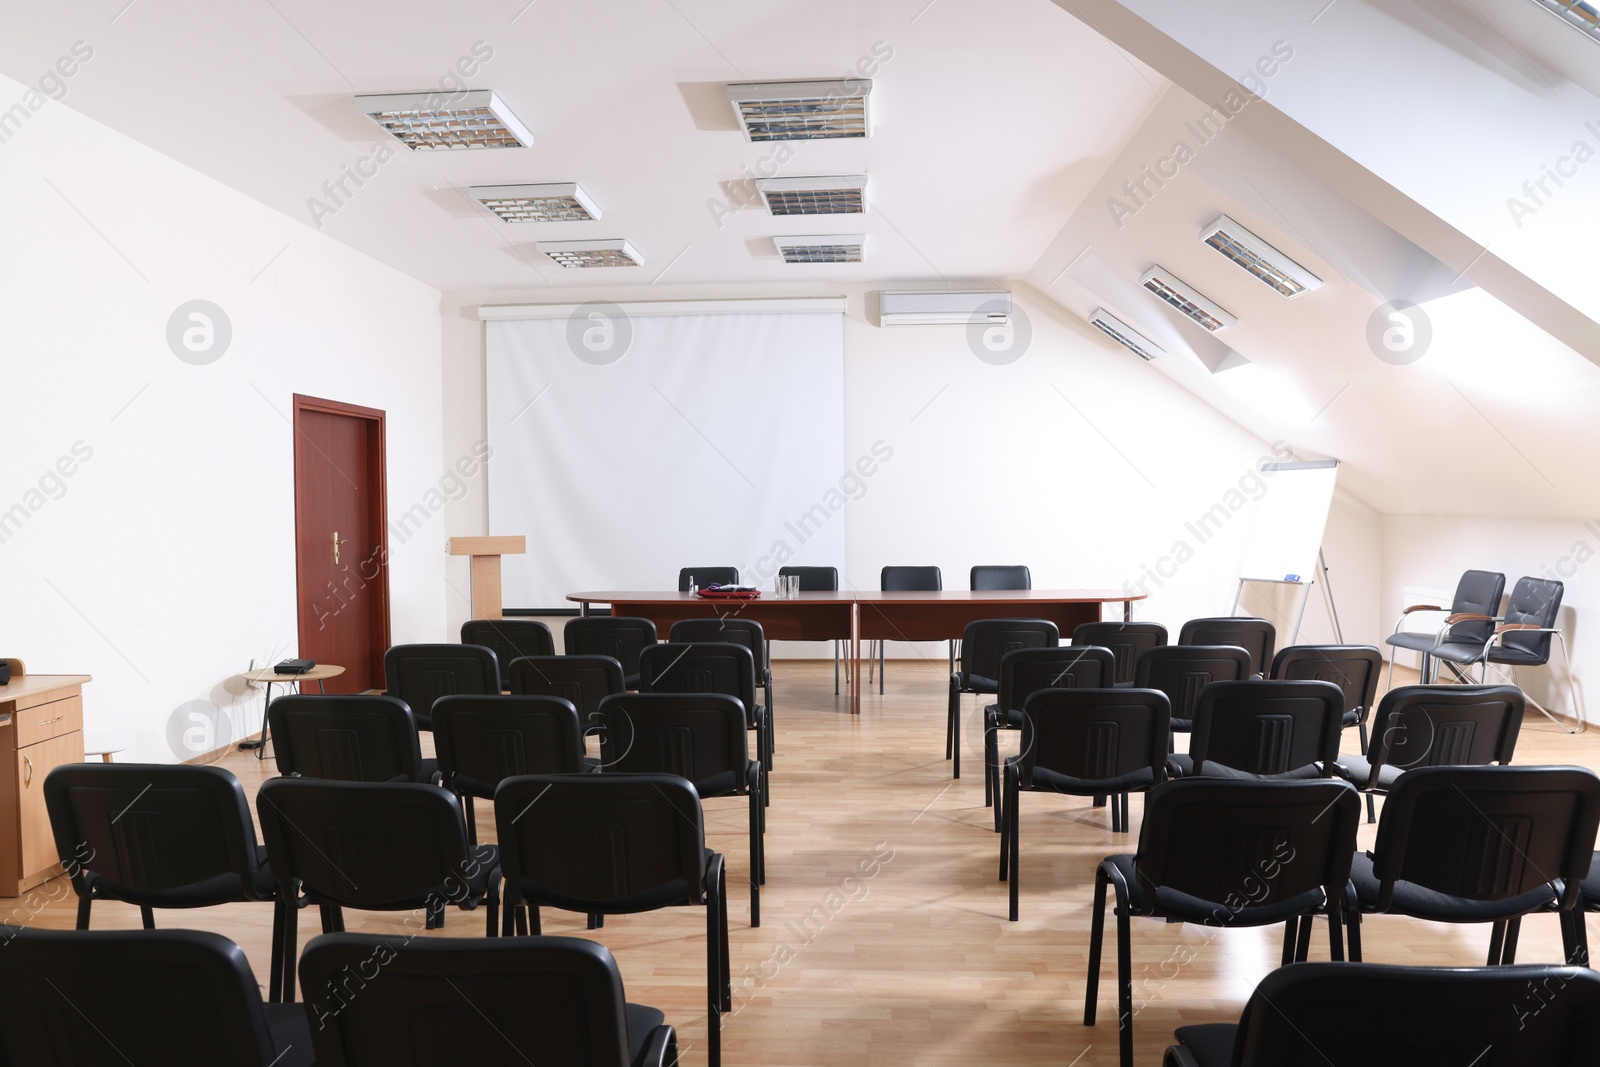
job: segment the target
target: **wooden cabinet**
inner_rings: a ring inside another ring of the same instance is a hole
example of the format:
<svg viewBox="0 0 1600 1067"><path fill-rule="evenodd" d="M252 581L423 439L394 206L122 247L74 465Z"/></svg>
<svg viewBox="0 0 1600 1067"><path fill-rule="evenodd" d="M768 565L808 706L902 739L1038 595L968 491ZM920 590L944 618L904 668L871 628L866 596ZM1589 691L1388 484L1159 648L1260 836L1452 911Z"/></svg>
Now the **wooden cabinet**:
<svg viewBox="0 0 1600 1067"><path fill-rule="evenodd" d="M55 766L84 761L81 686L91 678L77 675L23 675L0 687L0 896L16 896L62 872L43 797L43 780Z"/></svg>

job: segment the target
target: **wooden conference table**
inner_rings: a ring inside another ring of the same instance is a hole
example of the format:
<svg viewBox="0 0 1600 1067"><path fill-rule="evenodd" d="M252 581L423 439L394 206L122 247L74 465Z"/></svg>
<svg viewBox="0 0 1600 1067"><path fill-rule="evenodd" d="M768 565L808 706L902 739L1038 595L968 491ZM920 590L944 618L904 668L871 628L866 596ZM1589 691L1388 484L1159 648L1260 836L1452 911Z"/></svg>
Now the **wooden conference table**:
<svg viewBox="0 0 1600 1067"><path fill-rule="evenodd" d="M844 640L849 642L851 714L861 713L861 642L875 640L927 641L960 639L967 623L988 618L1044 618L1056 623L1065 637L1080 623L1101 620L1102 603L1122 603L1124 620L1130 617L1132 601L1144 599L1146 594L1109 589L1050 590L899 592L859 591L803 592L795 599L779 599L767 594L755 600L714 600L679 592L637 591L597 591L569 593L567 600L579 603L583 614L589 615L593 604L610 604L613 615L649 618L664 636L674 621L690 618L745 617L760 622L769 640Z"/></svg>

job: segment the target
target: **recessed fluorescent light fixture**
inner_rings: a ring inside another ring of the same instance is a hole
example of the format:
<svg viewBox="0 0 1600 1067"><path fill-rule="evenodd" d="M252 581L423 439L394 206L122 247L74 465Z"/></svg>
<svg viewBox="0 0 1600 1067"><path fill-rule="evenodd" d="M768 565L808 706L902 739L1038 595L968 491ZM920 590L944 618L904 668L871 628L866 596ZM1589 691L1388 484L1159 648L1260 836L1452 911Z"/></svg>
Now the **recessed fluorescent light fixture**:
<svg viewBox="0 0 1600 1067"><path fill-rule="evenodd" d="M869 133L867 103L872 83L862 78L848 81L832 80L728 84L727 91L747 138L752 142L846 138L865 138Z"/></svg>
<svg viewBox="0 0 1600 1067"><path fill-rule="evenodd" d="M786 236L773 238L778 251L787 263L797 264L812 263L858 263L863 261L865 235L842 235Z"/></svg>
<svg viewBox="0 0 1600 1067"><path fill-rule="evenodd" d="M631 267L643 265L643 258L626 240L618 239L607 240L538 242L536 248L563 268Z"/></svg>
<svg viewBox="0 0 1600 1067"><path fill-rule="evenodd" d="M1164 301L1209 331L1214 332L1236 324L1237 318L1161 267L1156 264L1140 278L1140 284Z"/></svg>
<svg viewBox="0 0 1600 1067"><path fill-rule="evenodd" d="M435 91L423 93L363 95L353 98L356 108L412 150L448 150L531 147L534 137L490 90L477 90L454 93Z"/></svg>
<svg viewBox="0 0 1600 1067"><path fill-rule="evenodd" d="M1098 308L1089 317L1088 322L1104 333L1114 341L1148 362L1166 355L1163 349L1121 320L1112 315L1105 308Z"/></svg>
<svg viewBox="0 0 1600 1067"><path fill-rule="evenodd" d="M861 214L867 209L864 193L867 175L798 177L756 179L756 186L773 216L843 214Z"/></svg>
<svg viewBox="0 0 1600 1067"><path fill-rule="evenodd" d="M504 222L586 221L600 219L600 211L576 183L494 186L477 186L469 188L469 194Z"/></svg>
<svg viewBox="0 0 1600 1067"><path fill-rule="evenodd" d="M1582 30L1597 40L1600 40L1600 5L1590 0L1534 0L1542 7L1548 10L1564 21Z"/></svg>
<svg viewBox="0 0 1600 1067"><path fill-rule="evenodd" d="M1322 280L1228 216L1220 215L1199 234L1202 241L1282 295L1291 299L1321 287Z"/></svg>

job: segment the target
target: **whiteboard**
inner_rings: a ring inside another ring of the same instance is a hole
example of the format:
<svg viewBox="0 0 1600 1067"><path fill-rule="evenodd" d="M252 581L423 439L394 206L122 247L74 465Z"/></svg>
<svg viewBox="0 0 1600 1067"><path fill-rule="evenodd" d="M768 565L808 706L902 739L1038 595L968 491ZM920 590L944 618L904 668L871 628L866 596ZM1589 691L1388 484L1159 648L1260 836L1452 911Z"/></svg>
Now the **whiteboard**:
<svg viewBox="0 0 1600 1067"><path fill-rule="evenodd" d="M1283 580L1290 575L1298 575L1301 581L1311 581L1315 572L1335 488L1338 460L1263 464L1261 472L1268 488L1259 505L1243 558L1240 576L1245 579Z"/></svg>

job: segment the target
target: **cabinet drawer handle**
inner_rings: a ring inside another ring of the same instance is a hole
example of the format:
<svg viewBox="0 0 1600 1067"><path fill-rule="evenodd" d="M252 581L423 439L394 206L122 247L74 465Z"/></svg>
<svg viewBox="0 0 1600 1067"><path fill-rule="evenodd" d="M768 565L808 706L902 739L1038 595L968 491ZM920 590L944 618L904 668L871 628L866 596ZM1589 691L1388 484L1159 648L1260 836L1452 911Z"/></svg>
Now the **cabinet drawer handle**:
<svg viewBox="0 0 1600 1067"><path fill-rule="evenodd" d="M25 755L24 758L25 769L24 782L25 785L30 785L33 769L31 759Z"/></svg>
<svg viewBox="0 0 1600 1067"><path fill-rule="evenodd" d="M38 725L47 725L61 721L65 717L59 715L49 719L39 721Z"/></svg>

